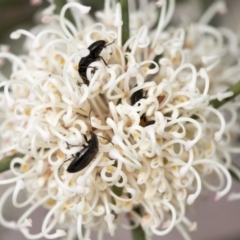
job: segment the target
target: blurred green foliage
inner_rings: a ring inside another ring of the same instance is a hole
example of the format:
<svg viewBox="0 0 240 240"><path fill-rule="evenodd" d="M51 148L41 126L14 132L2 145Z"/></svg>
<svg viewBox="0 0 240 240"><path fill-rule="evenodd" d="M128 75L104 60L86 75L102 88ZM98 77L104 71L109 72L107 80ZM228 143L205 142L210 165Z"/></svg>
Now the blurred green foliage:
<svg viewBox="0 0 240 240"><path fill-rule="evenodd" d="M3 43L9 40L8 39L7 37L13 30L17 29L19 25L24 24L29 27L33 25L33 17L36 12L38 8L39 7L30 5L30 1L28 0L0 0L0 42Z"/></svg>
<svg viewBox="0 0 240 240"><path fill-rule="evenodd" d="M30 0L0 0L0 43L7 43L9 40L9 36L11 32L21 27L27 28L27 29L31 28L34 24L34 16L36 12L47 7L49 3L45 0L43 2L40 6L33 6L30 4ZM103 8L104 0L81 0L80 2L85 5L91 6L91 14L98 10ZM176 0L177 4L198 1L199 5L202 9L200 10L204 11L214 0ZM61 6L67 0L54 0L57 4L57 10L59 13ZM70 11L67 11L66 16L72 21L71 14L70 16ZM142 0L134 0L137 2ZM157 1L155 0L149 0L152 1ZM215 23L217 22L212 22Z"/></svg>
<svg viewBox="0 0 240 240"><path fill-rule="evenodd" d="M43 3L39 6L33 6L30 4L30 0L0 0L0 43L5 43L9 40L8 36L9 36L11 32L19 28L19 26L24 26L24 28L29 28L34 25L34 16L36 12L48 6L48 2L43 0ZM83 4L91 6L92 8L91 12L94 12L102 8L104 1L102 0L97 1L95 0L84 0L80 2L84 3ZM59 12L63 4L67 0L55 0L57 4L57 11ZM68 19L71 19L70 13L71 12L67 11L67 15Z"/></svg>

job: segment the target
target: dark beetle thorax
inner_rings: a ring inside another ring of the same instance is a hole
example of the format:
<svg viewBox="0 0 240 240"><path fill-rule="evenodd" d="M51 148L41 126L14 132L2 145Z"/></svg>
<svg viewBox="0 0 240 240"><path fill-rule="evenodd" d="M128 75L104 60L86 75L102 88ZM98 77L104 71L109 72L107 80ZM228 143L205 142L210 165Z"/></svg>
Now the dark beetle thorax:
<svg viewBox="0 0 240 240"><path fill-rule="evenodd" d="M99 149L98 148L99 145L97 135L93 132L89 132L91 133L91 138L88 142L89 145L93 148Z"/></svg>
<svg viewBox="0 0 240 240"><path fill-rule="evenodd" d="M74 173L80 171L90 164L90 163L98 153L98 140L97 135L92 132L91 133L91 138L88 142L87 140L88 145L85 145L82 150L81 150L75 154L75 156L73 160L68 167L67 170L70 173Z"/></svg>
<svg viewBox="0 0 240 240"><path fill-rule="evenodd" d="M102 59L106 66L107 66L107 64L104 59L100 56L100 54L103 49L104 48L110 44L107 45L105 40L99 40L97 41L92 43L88 48L90 52L86 57L81 58L78 65L78 71L80 76L85 84L89 85L89 81L86 76L87 69L92 62ZM110 43L111 45L114 41L111 43Z"/></svg>
<svg viewBox="0 0 240 240"><path fill-rule="evenodd" d="M97 41L91 44L88 48L90 50L90 54L89 55L93 58L98 58L101 52L105 46L106 45L106 41L102 40L98 40L100 41Z"/></svg>

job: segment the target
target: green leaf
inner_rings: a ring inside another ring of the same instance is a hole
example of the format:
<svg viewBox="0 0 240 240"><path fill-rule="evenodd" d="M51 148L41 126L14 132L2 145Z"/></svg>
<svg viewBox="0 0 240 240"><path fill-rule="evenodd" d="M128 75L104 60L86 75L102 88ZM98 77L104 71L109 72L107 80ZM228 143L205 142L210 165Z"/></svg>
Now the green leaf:
<svg viewBox="0 0 240 240"><path fill-rule="evenodd" d="M128 0L119 0L120 4L121 4L122 16L123 25L122 26L122 45L124 45L124 44L129 38L130 33L129 28L129 13L128 4Z"/></svg>
<svg viewBox="0 0 240 240"><path fill-rule="evenodd" d="M140 224L137 228L133 229L132 230L132 236L133 240L146 240L146 239L145 233L141 226ZM135 207L134 210L137 214L141 216L141 211L140 207ZM133 222L130 221L130 224L133 225Z"/></svg>
<svg viewBox="0 0 240 240"><path fill-rule="evenodd" d="M54 0L54 3L56 7L56 10L55 10L57 14L60 14L62 7L68 2L65 0ZM69 9L68 9L65 14L65 18L66 18L73 23L74 23L74 20L72 15Z"/></svg>
<svg viewBox="0 0 240 240"><path fill-rule="evenodd" d="M221 106L235 98L238 94L239 96L240 90L240 81L238 82L234 85L228 88L229 89L225 92L229 92L229 91L233 92L233 96L232 96L221 101L217 100L219 99L211 100L210 102L210 106L211 104L214 108L218 108L221 107Z"/></svg>
<svg viewBox="0 0 240 240"><path fill-rule="evenodd" d="M16 154L9 156L6 157L0 160L0 173L6 171L10 169L10 165L12 160L17 157L22 158L24 155L20 153L16 153Z"/></svg>

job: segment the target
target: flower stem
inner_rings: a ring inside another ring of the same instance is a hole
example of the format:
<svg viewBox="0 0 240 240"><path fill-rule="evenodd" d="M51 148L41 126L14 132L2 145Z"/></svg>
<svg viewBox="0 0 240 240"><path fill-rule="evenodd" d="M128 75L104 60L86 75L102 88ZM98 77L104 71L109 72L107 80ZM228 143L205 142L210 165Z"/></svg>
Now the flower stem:
<svg viewBox="0 0 240 240"><path fill-rule="evenodd" d="M10 169L10 164L13 159L17 157L21 157L20 158L24 156L24 155L20 153L16 153L16 154L9 156L6 157L0 160L0 173L6 171Z"/></svg>
<svg viewBox="0 0 240 240"><path fill-rule="evenodd" d="M140 224L137 228L133 229L132 230L132 239L135 240L145 240L146 238L145 239L145 234ZM120 197L122 195L123 191L123 187L117 187L115 184L112 188L113 192L118 196ZM136 207L135 206L134 211L141 216L141 211L140 207ZM113 197L112 200L113 204L117 204L116 203L114 199ZM132 225L134 224L130 219L130 225ZM117 167L117 162L116 163L115 161L114 166ZM120 179L120 183L122 180L123 179Z"/></svg>
<svg viewBox="0 0 240 240"><path fill-rule="evenodd" d="M122 14L123 25L122 26L122 43L124 46L124 44L129 38L130 33L129 32L129 13L128 4L128 0L119 0L120 4L121 4Z"/></svg>
<svg viewBox="0 0 240 240"><path fill-rule="evenodd" d="M56 10L55 10L57 14L60 14L62 7L68 2L65 0L54 0L54 3L56 7ZM67 10L65 14L65 17L70 21L73 23L74 23L74 20L70 11L71 10Z"/></svg>
<svg viewBox="0 0 240 240"><path fill-rule="evenodd" d="M132 236L133 240L144 240L146 239L144 230L142 228L140 224L137 228L133 229L132 230ZM140 207L135 207L134 210L137 214L141 215L141 211ZM130 221L131 226L134 223Z"/></svg>
<svg viewBox="0 0 240 240"><path fill-rule="evenodd" d="M210 106L211 104L214 108L218 108L221 107L221 106L235 98L239 93L240 95L240 82L239 80L236 84L228 88L227 92L231 91L231 92L235 93L232 96L225 99L221 101L217 100L217 99L210 101Z"/></svg>

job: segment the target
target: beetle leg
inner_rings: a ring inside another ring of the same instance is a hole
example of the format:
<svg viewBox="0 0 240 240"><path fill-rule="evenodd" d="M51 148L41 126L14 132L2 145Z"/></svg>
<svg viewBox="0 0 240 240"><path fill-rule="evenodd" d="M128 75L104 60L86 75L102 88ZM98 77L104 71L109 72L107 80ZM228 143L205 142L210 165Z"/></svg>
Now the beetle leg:
<svg viewBox="0 0 240 240"><path fill-rule="evenodd" d="M71 145L70 144L66 142L67 146L68 150L69 149Z"/></svg>
<svg viewBox="0 0 240 240"><path fill-rule="evenodd" d="M82 79L84 83L82 83L78 82L78 86L81 86L83 84L89 85L89 80L85 77L80 75L80 76Z"/></svg>
<svg viewBox="0 0 240 240"><path fill-rule="evenodd" d="M72 157L68 159L63 162L58 169L58 171L59 171L61 167L65 164L65 162L72 160ZM74 157L74 156L73 155L73 157Z"/></svg>
<svg viewBox="0 0 240 240"><path fill-rule="evenodd" d="M102 59L105 65L109 68L108 64L106 62L103 57L99 56L99 59Z"/></svg>
<svg viewBox="0 0 240 240"><path fill-rule="evenodd" d="M87 137L84 135L83 135L86 142L88 143Z"/></svg>

